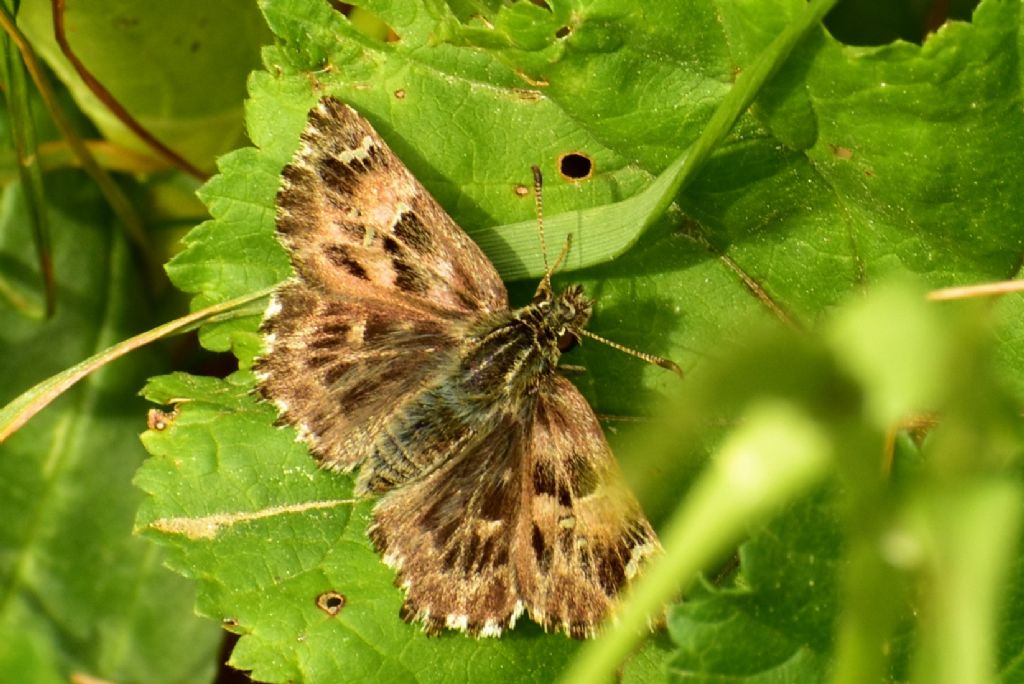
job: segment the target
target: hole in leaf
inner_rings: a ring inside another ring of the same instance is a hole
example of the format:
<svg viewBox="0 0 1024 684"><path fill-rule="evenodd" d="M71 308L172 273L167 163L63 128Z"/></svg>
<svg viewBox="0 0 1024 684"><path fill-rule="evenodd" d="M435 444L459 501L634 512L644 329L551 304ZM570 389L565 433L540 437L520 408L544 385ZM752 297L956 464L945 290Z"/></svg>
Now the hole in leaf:
<svg viewBox="0 0 1024 684"><path fill-rule="evenodd" d="M885 45L900 40L921 44L944 24L950 21L969 21L980 0L956 0L940 2L917 2L906 0L843 0L834 7L825 18L825 26L835 38L848 45L867 46Z"/></svg>
<svg viewBox="0 0 1024 684"><path fill-rule="evenodd" d="M568 180L574 182L584 180L588 178L593 174L594 164L590 157L578 152L572 152L561 155L558 160L558 168L561 175Z"/></svg>
<svg viewBox="0 0 1024 684"><path fill-rule="evenodd" d="M572 33L572 29L568 26L562 26L556 31L555 36L556 38L561 39L565 38Z"/></svg>
<svg viewBox="0 0 1024 684"><path fill-rule="evenodd" d="M346 597L340 593L332 590L323 593L318 596L316 600L317 607L332 617L337 615L344 607L347 601Z"/></svg>

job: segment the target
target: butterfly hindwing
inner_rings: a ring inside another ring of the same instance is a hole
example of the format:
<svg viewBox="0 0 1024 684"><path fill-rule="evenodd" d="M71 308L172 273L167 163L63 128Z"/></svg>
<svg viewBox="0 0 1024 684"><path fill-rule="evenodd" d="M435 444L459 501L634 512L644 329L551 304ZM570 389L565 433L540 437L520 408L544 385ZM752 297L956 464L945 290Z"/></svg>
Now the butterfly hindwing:
<svg viewBox="0 0 1024 684"><path fill-rule="evenodd" d="M551 376L539 392L527 447L522 464L526 493L515 531L514 554L519 593L532 618L550 630L562 630L576 638L593 636L602 621L613 611L619 593L637 573L646 558L660 551L658 539L625 482L592 410L577 389L563 376Z"/></svg>
<svg viewBox="0 0 1024 684"><path fill-rule="evenodd" d="M554 375L538 392L535 400L520 404L521 413L508 412L490 422L492 428L426 478L386 494L375 509L371 538L387 562L398 569L397 583L406 590L406 619L422 621L430 633L445 627L464 629L475 635L497 635L524 611L547 629L579 638L593 636L616 604L617 596L661 545L632 495L628 491L593 412L569 380Z"/></svg>
<svg viewBox="0 0 1024 684"><path fill-rule="evenodd" d="M524 427L513 414L506 414L494 423L494 431L479 436L474 443L422 480L385 494L375 508L370 537L386 562L397 570L396 582L407 591L403 615L409 621L422 621L427 633L436 633L446 626L482 636L496 636L513 624L522 610L511 560L513 532L521 506L522 491L519 464L526 441Z"/></svg>

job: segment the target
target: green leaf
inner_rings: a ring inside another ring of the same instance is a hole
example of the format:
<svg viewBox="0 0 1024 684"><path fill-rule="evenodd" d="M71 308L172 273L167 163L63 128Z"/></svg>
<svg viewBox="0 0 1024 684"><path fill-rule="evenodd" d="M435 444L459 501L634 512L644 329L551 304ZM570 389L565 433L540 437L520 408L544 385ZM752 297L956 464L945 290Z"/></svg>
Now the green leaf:
<svg viewBox="0 0 1024 684"><path fill-rule="evenodd" d="M686 681L779 682L825 681L832 646L830 637L837 608L837 565L841 563L841 537L837 515L821 491L811 500L794 506L741 547L739 554L744 586L726 589L705 586L671 611L668 628L679 648L669 667L673 679Z"/></svg>
<svg viewBox="0 0 1024 684"><path fill-rule="evenodd" d="M17 170L24 197L27 217L32 227L32 238L35 245L45 300L45 306L43 312L32 312L32 308L23 306L23 312L52 315L55 307L55 292L49 229L45 207L45 197L41 167L37 151L37 135L31 113L31 100L28 89L26 69L15 43L10 37L5 35L2 41L3 56L0 60L0 78L6 86L6 105ZM8 291L10 300L16 304L21 303L16 293Z"/></svg>
<svg viewBox="0 0 1024 684"><path fill-rule="evenodd" d="M119 0L96 5L66 3L65 22L69 46L95 78L156 138L201 168L209 168L216 157L243 143L240 127L245 74L258 65L258 48L269 39L266 28L252 2L187 0L166 5L135 0ZM151 155L155 155L89 90L59 48L53 35L53 8L48 0L23 0L18 15L19 26L73 94L77 103L109 140Z"/></svg>
<svg viewBox="0 0 1024 684"><path fill-rule="evenodd" d="M151 495L140 510L138 524L148 535L169 545L171 566L199 581L199 610L224 620L228 629L244 634L230 661L233 666L250 671L255 679L269 681L364 681L368 679L445 682L493 680L530 682L551 680L578 645L563 637L545 638L537 626L523 625L501 639L475 640L452 634L433 639L398 618L402 592L392 585L393 572L381 563L365 535L370 501L353 502L351 479L319 469L291 431L274 428L275 409L254 399L249 392L252 377L242 372L223 381L180 374L153 379L144 393L150 399L164 404L187 396L167 430L147 432L142 439L153 456L137 473L136 484ZM344 595L344 607L333 617L317 606L317 598L328 591ZM657 664L651 645L639 658L632 675L643 681Z"/></svg>
<svg viewBox="0 0 1024 684"><path fill-rule="evenodd" d="M144 456L135 434L144 424L146 404L132 397L143 378L162 367L151 353L133 356L90 377L0 446L0 623L0 681L68 681L73 673L114 681L187 682L210 680L220 638L215 627L198 619L190 609L195 589L161 565L163 553L155 544L129 535L141 494L131 486L132 474ZM0 310L0 379L0 402L6 402L26 387L136 331L150 316L129 251L95 190L83 189L84 174L67 172L48 176L47 185L52 193L47 209L54 233L53 252L60 293L56 316L44 322L27 318L12 309ZM24 207L17 185L4 189L0 257L7 274L22 286L38 277Z"/></svg>

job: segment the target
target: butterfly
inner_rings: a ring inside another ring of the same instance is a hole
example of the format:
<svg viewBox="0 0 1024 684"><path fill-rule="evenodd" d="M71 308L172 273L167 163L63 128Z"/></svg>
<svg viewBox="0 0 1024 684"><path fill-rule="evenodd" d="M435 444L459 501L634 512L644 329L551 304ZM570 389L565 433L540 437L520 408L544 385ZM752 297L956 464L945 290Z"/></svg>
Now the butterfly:
<svg viewBox="0 0 1024 684"><path fill-rule="evenodd" d="M346 472L358 469L357 494L379 496L367 534L405 593L402 617L435 635L448 627L478 636L498 636L525 612L548 631L562 631L575 638L592 637L616 607L621 592L660 548L657 536L626 485L593 410L572 383L557 372L560 353L579 340L593 306L578 285L554 295L547 275L529 305L511 310L504 285L486 256L411 174L364 118L336 99L326 96L310 111L297 154L284 169L277 198L276 233L289 254L296 275L277 288L261 324L265 350L254 366L261 394L279 407L279 424L293 426L323 467Z"/></svg>

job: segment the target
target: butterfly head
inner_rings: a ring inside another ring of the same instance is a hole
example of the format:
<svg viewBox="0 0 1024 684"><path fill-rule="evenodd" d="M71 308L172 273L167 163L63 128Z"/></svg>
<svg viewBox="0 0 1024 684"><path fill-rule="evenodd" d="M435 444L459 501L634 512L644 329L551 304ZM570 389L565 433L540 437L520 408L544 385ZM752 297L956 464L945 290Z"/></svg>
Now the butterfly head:
<svg viewBox="0 0 1024 684"><path fill-rule="evenodd" d="M540 291L534 303L541 315L542 327L547 333L546 337L553 342L560 352L566 351L578 343L582 330L592 314L592 301L583 294L582 286L572 285L558 295L553 295L549 289Z"/></svg>

